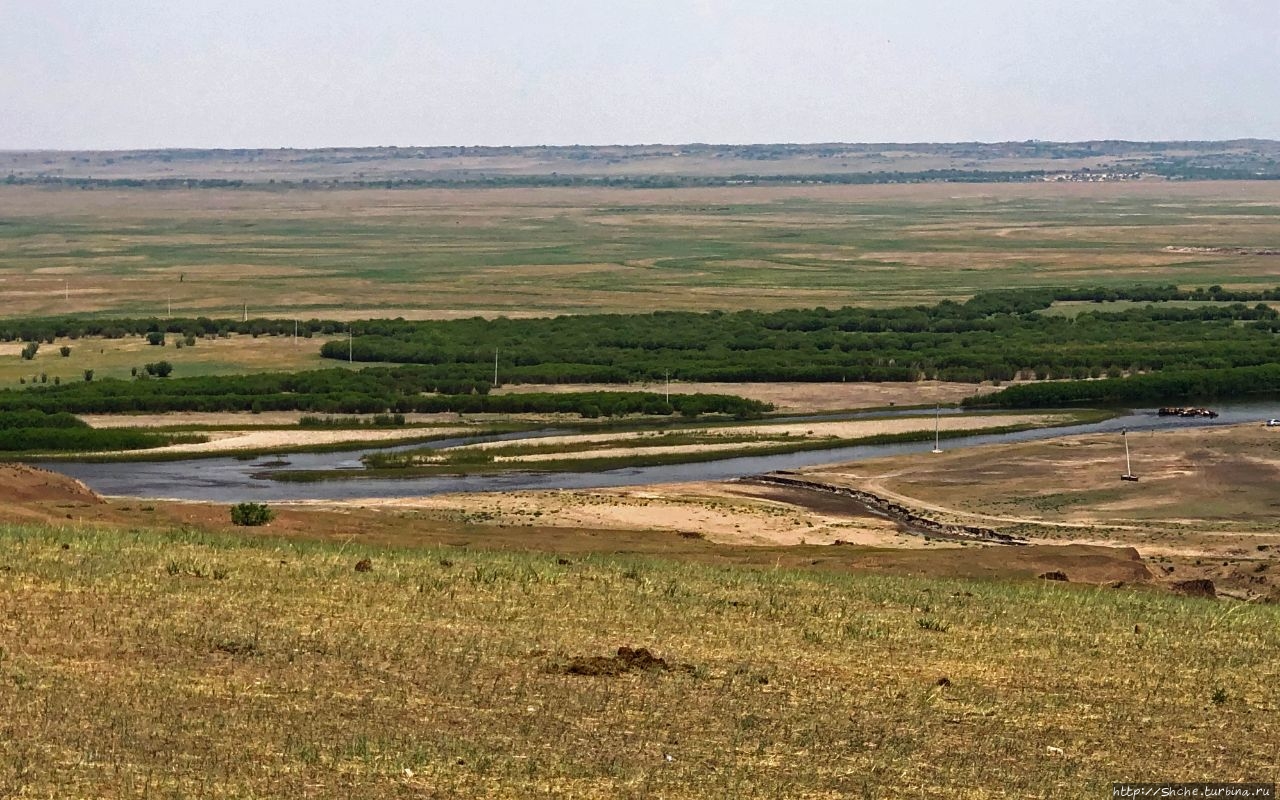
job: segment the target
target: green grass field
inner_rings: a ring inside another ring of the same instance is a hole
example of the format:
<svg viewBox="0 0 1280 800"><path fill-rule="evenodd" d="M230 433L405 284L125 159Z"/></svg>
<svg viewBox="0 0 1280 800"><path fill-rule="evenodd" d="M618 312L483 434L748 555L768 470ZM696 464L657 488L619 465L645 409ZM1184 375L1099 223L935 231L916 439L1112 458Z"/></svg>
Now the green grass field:
<svg viewBox="0 0 1280 800"><path fill-rule="evenodd" d="M134 368L142 373L145 364L165 360L174 365L174 376L224 375L274 371L295 371L346 366L345 362L321 358L319 350L328 337L298 338L296 345L292 337L233 335L224 339L197 339L195 346L178 348L173 345L183 337L170 333L164 346L152 346L142 337L114 339L90 338L57 340L52 344L42 343L33 360L21 359L22 343L0 343L0 388L19 388L23 379L27 385L38 384L42 373L51 383L56 377L65 383L83 381L85 370L93 370L95 381L107 378L130 379ZM64 358L59 351L62 346L71 347L71 353Z"/></svg>
<svg viewBox="0 0 1280 800"><path fill-rule="evenodd" d="M563 557L466 549L393 550L166 531L79 531L9 526L0 529L0 720L0 795L29 797L708 797L1101 797L1115 780L1272 780L1277 773L1280 732L1273 656L1280 645L1280 611L1274 606L1217 604L1145 590L749 569L604 555ZM674 667L611 675L572 674L575 657L610 656L620 646L647 647Z"/></svg>
<svg viewBox="0 0 1280 800"><path fill-rule="evenodd" d="M239 316L247 302L253 316L361 317L571 313L591 310L776 308L929 302L1004 287L1170 282L1186 285L1274 286L1280 273L1277 257L1168 252L1166 246L1275 247L1280 239L1280 189L1267 182L1160 183L955 185L620 190L515 189L503 190L82 191L0 186L0 298L8 315L104 312L137 315L192 314Z"/></svg>

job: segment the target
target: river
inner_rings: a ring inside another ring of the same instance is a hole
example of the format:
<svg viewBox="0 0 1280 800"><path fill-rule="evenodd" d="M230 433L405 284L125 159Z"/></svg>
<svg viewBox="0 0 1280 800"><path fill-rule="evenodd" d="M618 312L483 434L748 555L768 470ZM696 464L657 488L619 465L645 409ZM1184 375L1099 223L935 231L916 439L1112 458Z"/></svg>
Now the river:
<svg viewBox="0 0 1280 800"><path fill-rule="evenodd" d="M839 447L786 454L727 458L695 463L617 469L598 472L508 472L462 476L437 476L400 479L361 479L294 483L273 481L253 477L268 470L273 458L239 459L232 457L125 463L55 462L37 465L79 479L101 495L230 503L410 497L447 493L550 489L580 489L728 479L780 470L789 470L913 453L929 454L933 441L911 443ZM998 443L1040 440L1087 433L1127 430L1138 432L1191 427L1210 427L1263 421L1280 415L1280 401L1220 405L1218 419L1160 417L1153 411L1129 411L1105 422L991 435L976 435L942 441L944 451ZM319 470L360 468L362 455L406 448L402 447L285 455L290 470ZM455 445L471 439L411 445L415 448ZM1140 472L1141 444L1133 440L1135 470ZM552 434L552 430L502 436L510 439ZM816 418L808 417L773 420L778 422Z"/></svg>

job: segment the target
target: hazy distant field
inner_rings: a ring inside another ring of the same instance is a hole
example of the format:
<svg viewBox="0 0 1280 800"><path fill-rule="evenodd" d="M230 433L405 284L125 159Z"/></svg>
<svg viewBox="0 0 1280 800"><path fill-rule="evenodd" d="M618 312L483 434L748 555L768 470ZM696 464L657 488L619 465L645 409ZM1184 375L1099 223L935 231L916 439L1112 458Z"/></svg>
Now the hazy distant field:
<svg viewBox="0 0 1280 800"><path fill-rule="evenodd" d="M1280 256L1173 253L1166 246L1273 248L1280 246L1280 182L1150 183L1105 184L954 184L680 189L198 190L82 190L0 186L0 308L6 316L101 312L136 315L180 315L240 316L246 302L252 316L346 317L551 314L600 310L773 308L929 302L999 287L1167 282L1189 285L1273 286L1280 283Z"/></svg>
<svg viewBox="0 0 1280 800"><path fill-rule="evenodd" d="M745 176L761 177L866 176L875 173L922 173L933 170L956 170L968 173L1058 173L1078 171L1172 175L1182 178L1274 175L1280 142L1273 140L1241 139L1226 141L1125 142L1116 140L1073 142L844 143L672 144L487 147L436 146L299 149L178 149L115 151L0 151L0 175L20 180L155 180L196 179L264 183L271 181L358 183L384 181L480 181L536 178L543 185L555 185L547 178L638 179L668 178L740 180Z"/></svg>

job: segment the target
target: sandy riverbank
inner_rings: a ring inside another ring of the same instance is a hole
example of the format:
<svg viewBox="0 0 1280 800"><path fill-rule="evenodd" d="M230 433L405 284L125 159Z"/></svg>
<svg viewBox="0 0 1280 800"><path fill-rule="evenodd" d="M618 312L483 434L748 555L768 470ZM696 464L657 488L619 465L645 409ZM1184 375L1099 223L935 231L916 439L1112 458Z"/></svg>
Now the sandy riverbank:
<svg viewBox="0 0 1280 800"><path fill-rule="evenodd" d="M737 425L712 428L679 428L665 430L664 434L690 433L709 438L753 436L763 437L758 441L709 441L677 445L643 446L644 440L656 437L654 432L625 432L555 436L538 439L532 444L537 447L573 448L571 452L543 452L497 457L494 461L533 462L579 457L603 458L624 457L640 454L655 455L744 450L773 447L786 442L856 439L880 435L893 435L932 430L936 424L932 416L870 420ZM949 432L1022 425L1050 425L1065 419L1064 415L1044 414L1018 414L951 417L938 419L938 429ZM509 441L467 445L465 449L493 449L512 446ZM465 448L451 448L444 453Z"/></svg>
<svg viewBox="0 0 1280 800"><path fill-rule="evenodd" d="M168 445L163 447L127 452L131 455L231 453L242 451L258 451L334 445L346 443L357 445L403 441L433 436L463 435L474 432L470 428L457 427L436 429L408 428L355 430L304 429L282 430L215 431L206 434L210 439L204 442Z"/></svg>
<svg viewBox="0 0 1280 800"><path fill-rule="evenodd" d="M455 494L410 498L352 500L348 505L377 509L452 512L464 521L505 528L527 526L618 531L668 531L723 544L765 546L844 543L882 547L946 547L903 533L890 521L824 505L815 508L789 502L769 487L724 482L702 482L648 487ZM326 507L334 504L318 502L300 505Z"/></svg>

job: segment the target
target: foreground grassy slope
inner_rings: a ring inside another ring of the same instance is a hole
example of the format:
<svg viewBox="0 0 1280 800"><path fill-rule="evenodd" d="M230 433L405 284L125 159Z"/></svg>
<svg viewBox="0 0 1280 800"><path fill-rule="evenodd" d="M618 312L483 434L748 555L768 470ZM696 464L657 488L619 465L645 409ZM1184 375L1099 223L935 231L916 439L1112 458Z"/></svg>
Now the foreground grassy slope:
<svg viewBox="0 0 1280 800"><path fill-rule="evenodd" d="M1233 779L1275 777L1280 729L1274 658L1280 639L1278 609L1188 600L1150 591L752 570L601 556L574 557L451 550L379 550L180 533L99 532L7 527L0 529L0 794L31 797L666 796L1102 796L1114 779ZM576 655L609 655L619 645L646 646L689 669L635 672L613 677L568 674L561 667ZM372 559L371 572L352 569L361 558Z"/></svg>

